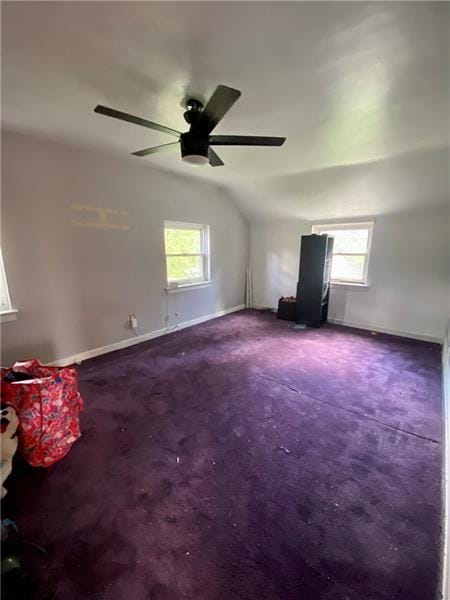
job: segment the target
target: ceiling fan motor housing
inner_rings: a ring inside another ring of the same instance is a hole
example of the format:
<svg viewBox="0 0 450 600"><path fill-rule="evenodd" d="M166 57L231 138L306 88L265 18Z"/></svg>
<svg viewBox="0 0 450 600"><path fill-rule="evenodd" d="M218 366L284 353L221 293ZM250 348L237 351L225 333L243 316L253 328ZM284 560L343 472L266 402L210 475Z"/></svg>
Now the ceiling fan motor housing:
<svg viewBox="0 0 450 600"><path fill-rule="evenodd" d="M203 110L203 105L200 101L193 99L188 99L186 102L187 111L183 114L184 118L188 124L192 124L196 121Z"/></svg>
<svg viewBox="0 0 450 600"><path fill-rule="evenodd" d="M209 134L203 135L195 134L188 132L181 135L180 140L181 152L182 158L189 156L200 156L204 157L208 160L209 138Z"/></svg>

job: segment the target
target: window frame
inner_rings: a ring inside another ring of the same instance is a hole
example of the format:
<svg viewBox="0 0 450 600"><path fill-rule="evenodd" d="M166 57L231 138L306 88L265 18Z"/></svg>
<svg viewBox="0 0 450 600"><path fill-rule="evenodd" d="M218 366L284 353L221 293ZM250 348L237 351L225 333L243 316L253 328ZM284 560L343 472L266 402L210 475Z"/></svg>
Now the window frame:
<svg viewBox="0 0 450 600"><path fill-rule="evenodd" d="M11 302L7 280L4 266L3 255L2 251L0 249L0 313L7 313L12 311L12 307Z"/></svg>
<svg viewBox="0 0 450 600"><path fill-rule="evenodd" d="M210 268L210 225L204 224L175 221L170 221L166 220L164 223L164 248L166 267L166 277L167 291L191 287L195 286L199 286L210 283L211 279ZM199 253L167 253L166 249L165 234L166 229L197 230L201 232L200 240L201 248ZM202 259L202 277L189 279L177 280L173 280L169 281L168 274L168 263L167 256L200 256Z"/></svg>
<svg viewBox="0 0 450 600"><path fill-rule="evenodd" d="M349 279L339 279L331 278L329 282L333 285L350 285L367 287L369 285L368 280L369 265L371 253L374 221L366 221L362 222L336 223L323 223L312 225L312 233L320 235L326 231L332 231L366 229L368 230L368 235L366 252L351 253L349 252L334 252L333 250L332 256L338 255L341 256L364 256L364 261L362 278L357 280Z"/></svg>

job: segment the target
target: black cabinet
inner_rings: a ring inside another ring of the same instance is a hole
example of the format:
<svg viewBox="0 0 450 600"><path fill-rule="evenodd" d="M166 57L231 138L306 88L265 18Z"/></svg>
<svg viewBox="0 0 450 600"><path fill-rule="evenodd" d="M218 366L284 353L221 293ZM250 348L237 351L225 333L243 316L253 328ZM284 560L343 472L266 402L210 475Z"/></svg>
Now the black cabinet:
<svg viewBox="0 0 450 600"><path fill-rule="evenodd" d="M302 235L301 240L299 279L297 286L297 300L296 323L312 327L318 327L327 320L332 254L333 238L326 235Z"/></svg>

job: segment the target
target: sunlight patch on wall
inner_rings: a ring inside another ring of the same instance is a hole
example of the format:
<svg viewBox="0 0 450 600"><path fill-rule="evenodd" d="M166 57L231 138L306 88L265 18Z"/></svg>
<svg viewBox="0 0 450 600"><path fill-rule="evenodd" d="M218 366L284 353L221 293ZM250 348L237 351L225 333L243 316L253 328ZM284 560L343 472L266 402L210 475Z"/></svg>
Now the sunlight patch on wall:
<svg viewBox="0 0 450 600"><path fill-rule="evenodd" d="M77 205L71 205L71 221L73 225L86 227L114 229L129 229L129 215L128 211L95 206Z"/></svg>
<svg viewBox="0 0 450 600"><path fill-rule="evenodd" d="M396 114L395 94L400 83L397 76L400 69L407 65L410 59L410 53L406 42L394 17L380 7L379 11L358 22L342 34L335 48L335 59L327 74L330 80L337 82L332 90L328 99L330 103L330 117L322 123L317 142L322 154L327 156L329 163L343 165L384 158L389 155L395 133L392 129L392 113ZM351 39L351 51L348 51Z"/></svg>
<svg viewBox="0 0 450 600"><path fill-rule="evenodd" d="M386 110L386 98L389 88L387 78L381 64L377 69L365 74L352 85L350 81L346 81L339 103L334 115L328 120L322 130L320 138L330 159L336 164L350 164L360 161L362 155L366 158L380 158L385 156L387 151L386 138L389 133Z"/></svg>

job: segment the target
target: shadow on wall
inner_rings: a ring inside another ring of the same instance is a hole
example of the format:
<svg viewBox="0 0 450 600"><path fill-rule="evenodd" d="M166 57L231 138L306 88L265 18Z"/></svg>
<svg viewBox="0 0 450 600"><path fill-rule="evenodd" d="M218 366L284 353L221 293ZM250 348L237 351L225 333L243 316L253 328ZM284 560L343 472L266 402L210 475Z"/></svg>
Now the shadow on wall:
<svg viewBox="0 0 450 600"><path fill-rule="evenodd" d="M288 220L272 221L261 221L254 224L251 233L251 260L253 275L254 301L256 306L276 308L281 296L295 295L298 277L300 249L301 236L310 232L310 225L305 222Z"/></svg>
<svg viewBox="0 0 450 600"><path fill-rule="evenodd" d="M298 266L298 256L293 253L290 249L285 248L278 254L273 252L268 255L266 263L265 276L267 282L271 282L271 286L267 286L266 289L271 289L270 306L277 307L278 299L282 296L296 295L295 283L296 279L296 273Z"/></svg>
<svg viewBox="0 0 450 600"><path fill-rule="evenodd" d="M291 218L311 220L311 221L335 218L361 217L368 214L390 214L422 208L424 198L428 198L428 207L443 207L448 197L448 171L449 151L448 147L434 147L406 153L389 158L323 168L307 172L292 173L260 180L260 187L255 183L256 188L261 197L259 206L264 206L264 199L276 197L277 218Z"/></svg>
<svg viewBox="0 0 450 600"><path fill-rule="evenodd" d="M329 314L334 318L341 320L345 319L346 312L347 298L347 293L343 290L332 288L330 291L330 299Z"/></svg>
<svg viewBox="0 0 450 600"><path fill-rule="evenodd" d="M41 362L46 363L54 359L55 353L55 348L53 343L49 341L42 343L33 345L27 344L20 345L13 348L8 347L8 332L7 328L10 324L4 324L2 327L2 338L1 361L1 366L6 367L10 367L15 361L23 361L35 358L38 358ZM14 322L10 323L14 327Z"/></svg>

